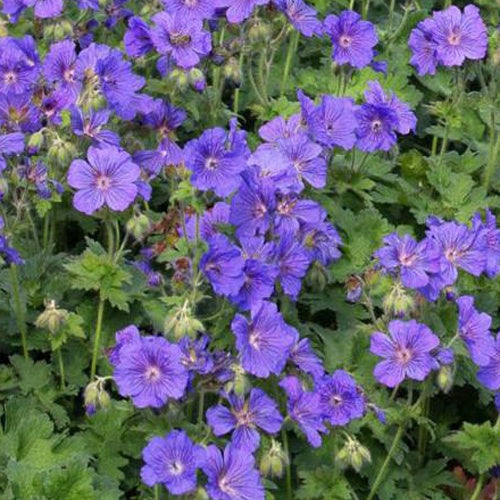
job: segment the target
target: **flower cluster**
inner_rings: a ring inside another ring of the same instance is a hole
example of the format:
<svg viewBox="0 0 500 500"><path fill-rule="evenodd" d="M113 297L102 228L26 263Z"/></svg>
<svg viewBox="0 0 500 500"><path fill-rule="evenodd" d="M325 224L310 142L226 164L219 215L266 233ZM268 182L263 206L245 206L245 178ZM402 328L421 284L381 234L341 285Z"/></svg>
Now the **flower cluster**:
<svg viewBox="0 0 500 500"><path fill-rule="evenodd" d="M428 220L426 237L418 242L409 235L392 234L384 238L385 245L375 253L379 268L399 281L403 287L416 290L426 300L436 302L445 289L449 298L454 299L455 293L450 290L456 285L460 269L475 277L482 275L493 278L500 274L500 233L494 215L487 209L485 222L478 212L473 218L470 225L446 221L433 217ZM385 359L375 367L374 374L378 381L390 387L398 386L406 378L422 380L434 369L453 363L454 356L451 348L454 338L446 348L439 348L440 340L427 326L411 321L391 321L388 326L390 337L378 331L371 336L371 352ZM500 368L498 354L498 336L496 342L490 330L492 319L489 315L476 310L474 296L464 295L455 299L458 309L458 324L456 337L462 340L472 361L479 367L478 379L487 389L500 390Z"/></svg>

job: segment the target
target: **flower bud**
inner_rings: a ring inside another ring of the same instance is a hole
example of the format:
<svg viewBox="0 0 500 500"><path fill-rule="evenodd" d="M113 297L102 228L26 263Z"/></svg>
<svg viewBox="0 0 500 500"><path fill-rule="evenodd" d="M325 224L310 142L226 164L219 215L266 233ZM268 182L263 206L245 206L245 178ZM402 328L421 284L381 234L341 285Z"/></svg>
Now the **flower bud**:
<svg viewBox="0 0 500 500"><path fill-rule="evenodd" d="M223 74L226 79L234 83L235 86L238 87L241 85L242 76L240 67L237 58L231 57L223 67Z"/></svg>
<svg viewBox="0 0 500 500"><path fill-rule="evenodd" d="M328 280L327 271L323 265L319 261L315 261L312 265L306 279L308 284L314 289L318 291L323 291L327 284Z"/></svg>
<svg viewBox="0 0 500 500"><path fill-rule="evenodd" d="M45 309L38 317L35 322L35 325L39 328L46 328L53 335L57 333L66 320L69 314L67 310L62 309L58 309L56 304L54 300L50 300L46 305Z"/></svg>
<svg viewBox="0 0 500 500"><path fill-rule="evenodd" d="M188 88L189 84L189 80L188 75L185 71L178 68L175 68L170 74L169 76L174 82L176 86L179 90L185 90Z"/></svg>
<svg viewBox="0 0 500 500"><path fill-rule="evenodd" d="M347 279L345 284L347 293L346 298L347 301L353 303L357 303L361 297L363 289L363 284L359 277L352 275Z"/></svg>
<svg viewBox="0 0 500 500"><path fill-rule="evenodd" d="M196 492L194 496L194 500L209 500L210 497L208 495L204 487L200 486L196 491Z"/></svg>
<svg viewBox="0 0 500 500"><path fill-rule="evenodd" d="M260 471L263 476L270 477L279 478L283 476L284 470L288 463L288 457L284 451L281 444L277 440L272 439L271 447L269 449L263 456L260 462Z"/></svg>
<svg viewBox="0 0 500 500"><path fill-rule="evenodd" d="M270 39L271 33L271 28L268 23L264 22L260 19L256 19L254 23L250 27L248 32L249 38L252 42L257 42L266 41Z"/></svg>
<svg viewBox="0 0 500 500"><path fill-rule="evenodd" d="M453 375L453 368L449 365L443 365L439 370L437 377L437 384L440 389L446 394L450 391L453 385L454 378Z"/></svg>
<svg viewBox="0 0 500 500"><path fill-rule="evenodd" d="M150 227L150 219L145 215L140 213L138 214L134 214L129 220L126 225L126 228L129 233L133 235L135 239L140 240L146 234Z"/></svg>
<svg viewBox="0 0 500 500"><path fill-rule="evenodd" d="M30 135L27 146L29 152L33 150L38 151L43 145L44 141L44 137L43 133L39 131L34 133Z"/></svg>
<svg viewBox="0 0 500 500"><path fill-rule="evenodd" d="M388 314L400 318L404 317L410 313L414 308L415 303L413 298L399 283L395 283L391 291L384 299L384 311Z"/></svg>
<svg viewBox="0 0 500 500"><path fill-rule="evenodd" d="M111 399L108 393L105 389L106 377L98 377L97 380L90 382L86 387L84 391L84 405L88 416L94 415L98 409L107 409L111 403Z"/></svg>
<svg viewBox="0 0 500 500"><path fill-rule="evenodd" d="M341 450L340 450L335 458L340 467L353 467L358 473L364 464L371 462L371 455L368 449L362 445L359 441L349 436L344 446Z"/></svg>
<svg viewBox="0 0 500 500"><path fill-rule="evenodd" d="M56 140L48 150L48 158L62 166L66 166L71 160L77 156L75 147L72 143L68 141Z"/></svg>
<svg viewBox="0 0 500 500"><path fill-rule="evenodd" d="M189 80L193 88L198 92L203 92L206 87L206 80L204 75L202 71L198 68L192 68L189 72Z"/></svg>
<svg viewBox="0 0 500 500"><path fill-rule="evenodd" d="M247 393L250 387L250 383L246 374L245 370L238 364L232 364L231 369L234 374L233 379L229 381L226 388L228 392L233 391L238 395L243 395Z"/></svg>

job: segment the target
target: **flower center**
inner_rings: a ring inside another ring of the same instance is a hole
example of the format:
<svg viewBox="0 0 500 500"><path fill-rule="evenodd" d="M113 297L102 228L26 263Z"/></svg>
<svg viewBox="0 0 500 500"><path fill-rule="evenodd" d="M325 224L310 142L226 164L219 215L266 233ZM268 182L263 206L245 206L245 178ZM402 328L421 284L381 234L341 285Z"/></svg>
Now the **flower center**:
<svg viewBox="0 0 500 500"><path fill-rule="evenodd" d="M198 4L198 0L184 0L183 4L184 3L187 7L196 7Z"/></svg>
<svg viewBox="0 0 500 500"><path fill-rule="evenodd" d="M339 406L343 401L342 397L340 395L336 394L331 397L330 402L332 406Z"/></svg>
<svg viewBox="0 0 500 500"><path fill-rule="evenodd" d="M449 248L451 249L448 249L444 252L445 258L449 261L453 263L461 256L461 252L457 251L459 250L454 248Z"/></svg>
<svg viewBox="0 0 500 500"><path fill-rule="evenodd" d="M160 369L156 366L155 365L151 365L146 369L145 374L145 378L150 382L155 382L160 378L161 374L161 373Z"/></svg>
<svg viewBox="0 0 500 500"><path fill-rule="evenodd" d="M378 119L377 119L373 121L371 127L373 132L379 132L382 128L382 121Z"/></svg>
<svg viewBox="0 0 500 500"><path fill-rule="evenodd" d="M63 74L63 77L65 81L70 83L74 83L75 79L74 78L74 69L72 68L68 68L70 69L66 69Z"/></svg>
<svg viewBox="0 0 500 500"><path fill-rule="evenodd" d="M183 463L179 461L175 460L168 465L168 469L171 474L176 476L180 475L184 472L185 468Z"/></svg>
<svg viewBox="0 0 500 500"><path fill-rule="evenodd" d="M350 47L352 43L352 39L350 36L346 35L342 35L339 39L339 43L341 47L346 48Z"/></svg>
<svg viewBox="0 0 500 500"><path fill-rule="evenodd" d="M448 37L448 41L450 45L456 46L460 44L461 42L461 37L460 33L456 32L452 32Z"/></svg>
<svg viewBox="0 0 500 500"><path fill-rule="evenodd" d="M184 46L190 43L191 41L191 36L187 34L177 33L173 33L169 35L169 37L170 43L174 46Z"/></svg>
<svg viewBox="0 0 500 500"><path fill-rule="evenodd" d="M253 214L255 218L261 218L267 213L267 209L265 205L261 202L260 202L254 207Z"/></svg>
<svg viewBox="0 0 500 500"><path fill-rule="evenodd" d="M254 349L259 350L260 348L260 339L259 332L252 330L249 336L249 343Z"/></svg>
<svg viewBox="0 0 500 500"><path fill-rule="evenodd" d="M99 175L96 179L96 186L99 190L106 191L111 187L111 180L108 176L104 175Z"/></svg>
<svg viewBox="0 0 500 500"><path fill-rule="evenodd" d="M230 486L230 483L226 476L222 476L219 480L218 483L219 489L223 492L228 494L232 494L234 493L234 489Z"/></svg>
<svg viewBox="0 0 500 500"><path fill-rule="evenodd" d="M405 365L409 363L412 357L412 351L405 347L399 347L396 353L396 355L397 359L400 363Z"/></svg>
<svg viewBox="0 0 500 500"><path fill-rule="evenodd" d="M410 266L414 263L416 259L416 255L406 254L402 254L404 255L401 255L399 260L400 260L401 265L406 266Z"/></svg>
<svg viewBox="0 0 500 500"><path fill-rule="evenodd" d="M13 84L17 82L17 77L16 73L12 72L8 72L4 75L4 79L5 83L9 84Z"/></svg>
<svg viewBox="0 0 500 500"><path fill-rule="evenodd" d="M209 157L205 162L205 168L212 171L216 169L218 165L218 160L212 157Z"/></svg>
<svg viewBox="0 0 500 500"><path fill-rule="evenodd" d="M235 414L236 418L239 426L248 426L252 425L253 421L253 417L251 413L248 409L244 409L240 412Z"/></svg>

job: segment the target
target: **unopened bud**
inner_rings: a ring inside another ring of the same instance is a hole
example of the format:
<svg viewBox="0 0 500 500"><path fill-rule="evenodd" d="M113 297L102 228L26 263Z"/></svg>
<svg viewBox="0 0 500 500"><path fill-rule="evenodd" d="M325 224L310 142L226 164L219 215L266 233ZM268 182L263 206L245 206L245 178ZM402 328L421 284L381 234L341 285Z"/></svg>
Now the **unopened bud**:
<svg viewBox="0 0 500 500"><path fill-rule="evenodd" d="M346 442L343 448L340 450L335 458L340 467L353 467L358 473L364 464L371 462L371 456L369 450L365 447L357 440L355 438L349 437Z"/></svg>
<svg viewBox="0 0 500 500"><path fill-rule="evenodd" d="M134 214L129 220L126 225L126 228L129 233L134 236L135 239L140 240L146 234L150 227L150 220L146 215L142 214Z"/></svg>
<svg viewBox="0 0 500 500"><path fill-rule="evenodd" d="M281 443L273 439L271 446L267 452L263 456L260 463L260 471L263 476L274 478L279 478L283 476L284 469L288 464L288 457L282 447Z"/></svg>
<svg viewBox="0 0 500 500"><path fill-rule="evenodd" d="M257 42L266 41L270 38L271 34L271 28L268 23L264 22L260 19L257 19L251 26L248 33L249 35L249 39L253 42Z"/></svg>
<svg viewBox="0 0 500 500"><path fill-rule="evenodd" d="M223 71L224 77L234 83L235 86L238 87L241 85L242 76L241 69L237 60L232 56L223 67Z"/></svg>
<svg viewBox="0 0 500 500"><path fill-rule="evenodd" d="M437 384L440 389L446 394L450 391L453 385L453 368L449 365L443 365L439 370L437 377Z"/></svg>
<svg viewBox="0 0 500 500"><path fill-rule="evenodd" d="M58 309L56 304L54 300L50 300L46 305L46 309L39 315L34 324L39 328L44 328L48 329L51 334L56 334L67 319L69 314L67 310L62 309Z"/></svg>
<svg viewBox="0 0 500 500"><path fill-rule="evenodd" d="M404 317L410 313L413 309L415 304L413 298L399 283L395 283L390 293L384 298L384 309L386 313L400 318Z"/></svg>
<svg viewBox="0 0 500 500"><path fill-rule="evenodd" d="M310 286L314 289L320 291L324 290L326 286L328 281L327 270L319 261L315 261L312 266L307 276L307 281Z"/></svg>

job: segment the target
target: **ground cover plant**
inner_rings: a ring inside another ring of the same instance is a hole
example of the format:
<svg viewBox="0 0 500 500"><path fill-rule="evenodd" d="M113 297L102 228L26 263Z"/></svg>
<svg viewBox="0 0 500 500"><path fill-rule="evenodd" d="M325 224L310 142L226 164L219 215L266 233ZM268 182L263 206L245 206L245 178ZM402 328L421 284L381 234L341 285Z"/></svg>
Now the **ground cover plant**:
<svg viewBox="0 0 500 500"><path fill-rule="evenodd" d="M0 13L0 499L68 500L137 498L232 499L494 499L499 497L500 454L500 232L500 5L497 0L462 1L400 0L2 0Z"/></svg>

